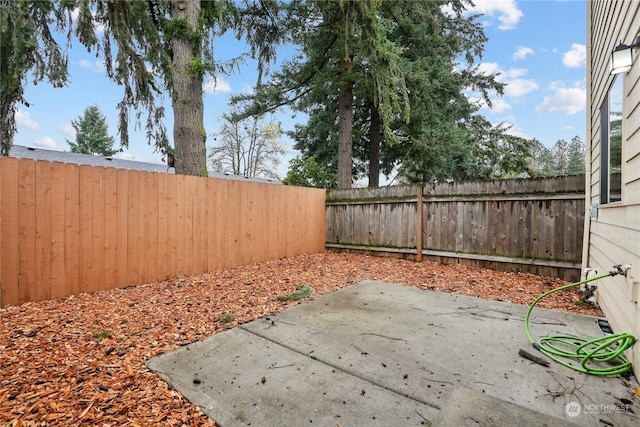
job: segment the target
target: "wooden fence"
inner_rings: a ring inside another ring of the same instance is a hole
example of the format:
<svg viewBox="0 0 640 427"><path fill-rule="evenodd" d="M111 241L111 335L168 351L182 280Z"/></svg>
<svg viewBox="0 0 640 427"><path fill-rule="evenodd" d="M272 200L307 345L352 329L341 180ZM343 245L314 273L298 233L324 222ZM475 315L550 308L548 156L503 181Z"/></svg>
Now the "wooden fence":
<svg viewBox="0 0 640 427"><path fill-rule="evenodd" d="M384 187L372 189L332 190L327 193L327 249L390 254L420 259L424 256L432 260L445 263L453 262L508 271L522 271L574 280L580 277L585 207L584 194L585 184L584 175L546 179L508 180L413 186Z"/></svg>
<svg viewBox="0 0 640 427"><path fill-rule="evenodd" d="M225 180L48 162L0 157L0 306L65 297L70 295L158 281L174 276L198 273L323 250L325 237L325 191L314 189L232 180Z"/></svg>

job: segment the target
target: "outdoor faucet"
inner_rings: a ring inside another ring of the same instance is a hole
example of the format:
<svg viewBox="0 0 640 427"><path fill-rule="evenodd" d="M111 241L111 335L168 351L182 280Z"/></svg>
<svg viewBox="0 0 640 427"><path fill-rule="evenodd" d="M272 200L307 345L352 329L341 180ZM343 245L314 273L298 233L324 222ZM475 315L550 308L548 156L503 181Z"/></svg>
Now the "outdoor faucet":
<svg viewBox="0 0 640 427"><path fill-rule="evenodd" d="M611 276L620 275L627 277L628 271L631 267L631 265L629 264L617 264L613 266L613 270L609 273Z"/></svg>

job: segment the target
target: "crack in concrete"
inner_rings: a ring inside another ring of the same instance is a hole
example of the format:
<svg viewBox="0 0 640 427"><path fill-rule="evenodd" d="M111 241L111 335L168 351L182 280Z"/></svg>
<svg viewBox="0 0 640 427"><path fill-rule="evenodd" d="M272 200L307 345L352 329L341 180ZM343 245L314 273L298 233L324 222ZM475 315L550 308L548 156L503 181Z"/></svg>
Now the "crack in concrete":
<svg viewBox="0 0 640 427"><path fill-rule="evenodd" d="M404 398L407 398L441 411L441 406L435 403L413 396L398 389L381 384L377 382L373 379L344 368L330 361L319 358L303 352L291 346L275 341L265 334L260 333L256 331L248 329L242 325L238 327L245 331L303 356L319 362L339 371L346 374L367 382L373 385L398 395Z"/></svg>

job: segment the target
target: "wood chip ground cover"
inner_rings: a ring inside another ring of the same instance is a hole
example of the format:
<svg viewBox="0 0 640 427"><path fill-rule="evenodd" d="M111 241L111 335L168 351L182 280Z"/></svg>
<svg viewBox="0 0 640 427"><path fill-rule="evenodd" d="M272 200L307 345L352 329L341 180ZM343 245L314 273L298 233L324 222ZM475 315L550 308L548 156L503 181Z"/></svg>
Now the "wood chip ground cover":
<svg viewBox="0 0 640 427"><path fill-rule="evenodd" d="M127 288L75 296L64 299L13 306L0 310L0 425L16 426L90 425L95 426L141 426L159 424L171 426L215 426L214 422L146 368L145 361L155 356L237 325L268 315L304 301L278 301L278 296L292 294L303 284L313 288L311 298L337 290L366 279L373 279L426 289L455 293L520 304L529 304L543 292L567 283L558 279L518 273L506 273L478 268L357 255L325 252L312 255L305 255ZM577 306L574 302L580 299L576 288L554 294L540 303L540 307L603 316L598 309Z"/></svg>

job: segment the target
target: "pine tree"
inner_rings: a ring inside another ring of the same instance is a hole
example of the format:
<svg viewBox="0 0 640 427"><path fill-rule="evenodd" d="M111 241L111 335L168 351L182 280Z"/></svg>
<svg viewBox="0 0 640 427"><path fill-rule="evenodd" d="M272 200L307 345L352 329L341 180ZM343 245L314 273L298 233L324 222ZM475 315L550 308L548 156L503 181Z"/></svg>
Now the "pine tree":
<svg viewBox="0 0 640 427"><path fill-rule="evenodd" d="M569 145L568 151L568 155L567 174L569 175L584 174L586 170L586 149L585 145L577 135L571 141Z"/></svg>
<svg viewBox="0 0 640 427"><path fill-rule="evenodd" d="M284 184L288 185L319 188L332 189L337 188L337 183L336 174L331 172L328 168L317 163L312 156L304 156L293 158L290 162L290 166L287 175L283 181Z"/></svg>
<svg viewBox="0 0 640 427"><path fill-rule="evenodd" d="M585 173L585 145L578 136L574 136L569 144L562 139L556 141L553 147L548 148L539 142L535 141L530 159L530 167L533 176L547 177L573 175Z"/></svg>
<svg viewBox="0 0 640 427"><path fill-rule="evenodd" d="M67 25L73 5L68 2L61 4L47 1L4 0L0 4L0 156L8 155L16 132L15 114L18 102L28 107L29 103L24 97L24 88L27 73L30 72L30 81L36 84L46 79L55 87L63 87L68 79L67 63L68 59L67 53L60 48L49 30L49 26L63 27Z"/></svg>
<svg viewBox="0 0 640 427"><path fill-rule="evenodd" d="M113 149L114 139L108 134L108 127L105 116L101 113L97 105L93 105L86 108L82 116L71 122L72 126L76 131L76 141L75 143L67 139L67 143L71 146L71 152L77 153L99 155L107 157L116 153L118 151Z"/></svg>
<svg viewBox="0 0 640 427"><path fill-rule="evenodd" d="M509 135L507 125L493 125L477 113L479 106L467 97L466 92L472 87L488 105L490 92L502 93L503 85L492 75L481 73L475 61L481 57L486 37L477 17L465 14L468 0L411 2L396 0L351 2L336 0L292 2L292 20L298 29L293 41L301 46L302 56L286 63L270 82L257 88L253 113L273 109L286 104L309 115L307 125L297 125L292 135L296 142L295 148L338 175L338 188L350 187L351 181L369 175L369 186L377 186L380 172L388 175L398 169L404 182L423 182L434 179L462 179L495 177L526 169L530 141ZM448 3L447 12L441 7Z"/></svg>
<svg viewBox="0 0 640 427"><path fill-rule="evenodd" d="M354 134L358 135L354 122L355 100L363 80L358 76L367 74L369 91L382 119L381 131L391 139L396 136L390 132L390 123L398 117L407 118L409 110L408 95L402 72L398 64L400 51L387 37L391 23L381 14L382 0L351 1L347 0L316 0L292 2L287 5L289 13L283 23L291 32L293 42L301 47L302 55L286 62L267 84L257 86L253 106L247 114L261 114L267 111L272 111L283 105L288 105L295 109L304 110L307 106L322 108L331 102L329 115L333 116L327 126L334 122L337 126L331 141L324 140L323 145L328 143L335 147L338 188L350 188L352 183ZM235 98L243 101L248 97ZM321 102L311 101L313 97Z"/></svg>
<svg viewBox="0 0 640 427"><path fill-rule="evenodd" d="M232 72L244 55L223 63L214 60L213 45L216 37L232 29L238 38L246 37L253 57L258 59L262 70L273 58L275 47L284 37L273 22L280 2L273 0L150 0L146 1L132 0L68 0L44 1L4 0L0 3L0 138L0 155L7 155L16 131L15 114L18 102L29 106L23 95L27 75L32 76L35 83L47 79L57 88L68 83L67 49L61 49L52 33L61 32L70 45L74 35L83 46L103 57L107 76L123 88L123 97L118 105L119 117L118 131L121 146L128 147L129 118L133 109L138 125L142 118L148 139L163 155L175 157L176 174L206 175L206 154L202 87L205 76ZM171 147L164 122L165 114L162 101L166 93L171 97L174 114L173 148ZM99 27L103 34L96 34Z"/></svg>

